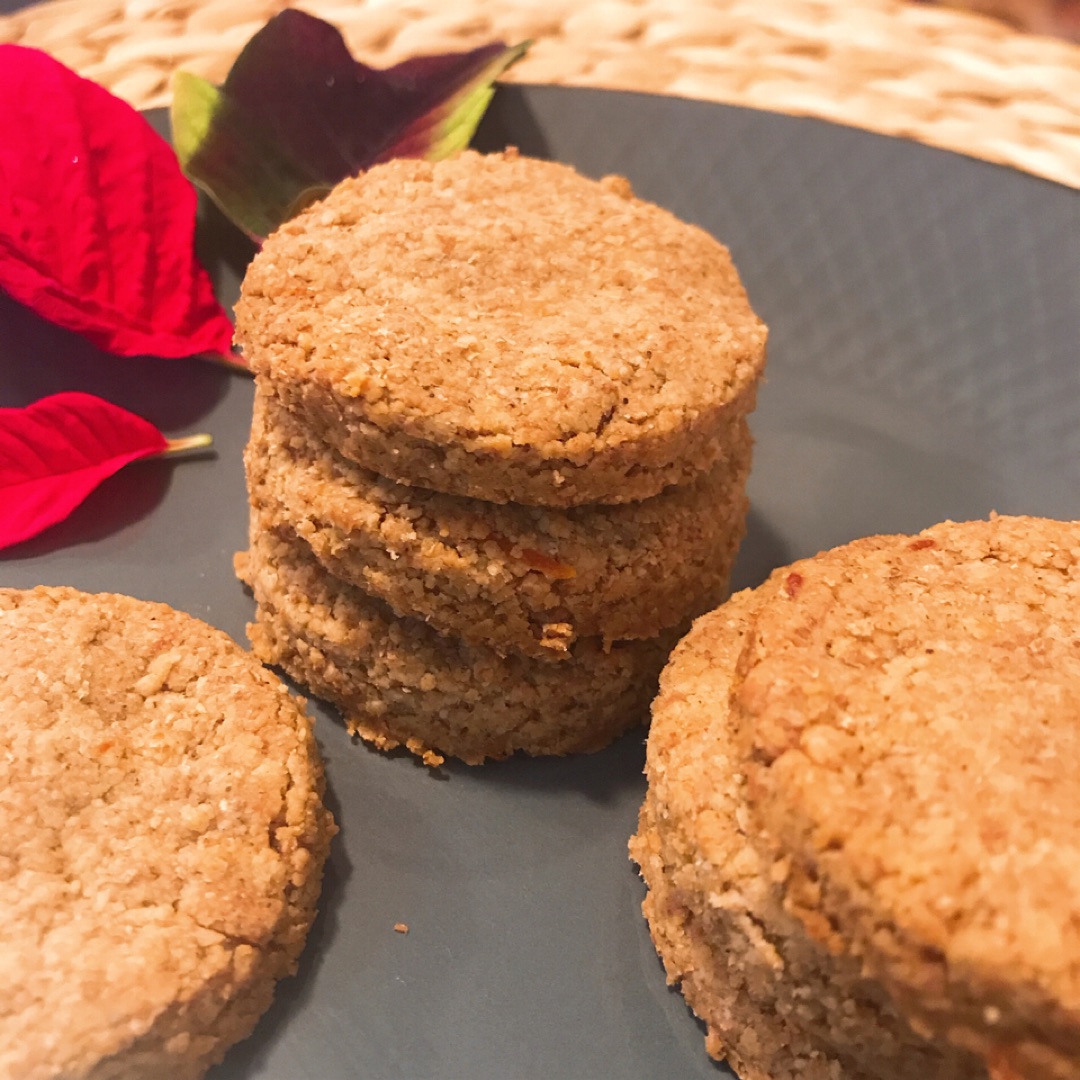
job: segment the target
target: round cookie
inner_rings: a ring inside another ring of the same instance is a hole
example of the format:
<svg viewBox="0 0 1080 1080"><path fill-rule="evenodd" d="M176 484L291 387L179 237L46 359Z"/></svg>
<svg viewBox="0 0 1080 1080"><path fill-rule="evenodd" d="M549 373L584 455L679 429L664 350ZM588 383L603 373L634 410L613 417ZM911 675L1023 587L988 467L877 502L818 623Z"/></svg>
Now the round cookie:
<svg viewBox="0 0 1080 1080"><path fill-rule="evenodd" d="M324 860L336 826L322 804L323 776L309 721L278 679L219 631L167 607L122 596L43 587L28 592L0 588L0 704L4 719L4 752L0 754L0 1076L25 1080L197 1079L252 1028L271 1002L275 981L293 972L315 911Z"/></svg>
<svg viewBox="0 0 1080 1080"><path fill-rule="evenodd" d="M625 179L593 181L562 165L509 153L487 155L468 152L438 163L397 158L345 182L270 236L247 271L236 313L238 339L264 393L274 392L317 436L366 468L406 484L493 501L559 506L636 501L690 480L717 461L741 419L751 410L765 358L766 329L753 312L727 250L704 231L634 197Z"/></svg>
<svg viewBox="0 0 1080 1080"><path fill-rule="evenodd" d="M254 652L341 709L350 730L384 750L403 745L430 764L440 764L446 754L472 764L520 752L551 755L596 751L645 719L659 672L675 634L645 641L619 643L606 650L597 640L578 641L570 659L557 665L513 655L502 658L492 650L440 635L418 619L397 619L383 603L330 575L296 536L264 533L253 536L250 551L237 557L238 575L252 587L258 606L256 622L248 629Z"/></svg>
<svg viewBox="0 0 1080 1080"><path fill-rule="evenodd" d="M752 631L757 595L747 590L699 621L677 647L662 674L649 735L646 769L649 786L630 851L649 889L642 908L670 982L679 984L686 1001L707 1025L706 1047L713 1056L726 1059L744 1080L986 1080L986 1071L977 1060L941 1041L927 1041L911 1030L878 984L863 977L858 960L823 947L784 906L783 863L773 859L747 811L745 772L728 707L740 656Z"/></svg>
<svg viewBox="0 0 1080 1080"><path fill-rule="evenodd" d="M785 901L827 944L858 956L920 1029L941 1034L986 1058L995 1077L1074 1080L1080 1073L1080 802L1075 796L1080 757L1080 524L997 516L988 521L945 523L913 537L875 537L850 544L780 571L762 588L754 629L743 658L732 710L748 772L751 809L789 865Z"/></svg>
<svg viewBox="0 0 1080 1080"><path fill-rule="evenodd" d="M402 486L358 467L318 443L276 401L257 395L251 440L245 455L251 500L259 530L286 526L300 534L329 572L384 600L399 615L420 617L439 630L503 653L513 651L543 659L563 660L578 637L597 637L609 641L648 638L718 604L726 594L728 578L745 527L746 495L752 440L744 424L738 441L718 464L692 484L674 488L639 504L561 509L499 505Z"/></svg>

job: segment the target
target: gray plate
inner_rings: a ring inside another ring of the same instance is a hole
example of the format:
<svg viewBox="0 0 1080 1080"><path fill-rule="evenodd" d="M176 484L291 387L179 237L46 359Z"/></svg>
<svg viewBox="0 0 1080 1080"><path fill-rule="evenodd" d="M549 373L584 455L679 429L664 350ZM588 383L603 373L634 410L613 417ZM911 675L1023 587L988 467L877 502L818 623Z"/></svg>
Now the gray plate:
<svg viewBox="0 0 1080 1080"><path fill-rule="evenodd" d="M769 378L754 421L758 451L751 487L754 508L735 584L755 584L771 567L860 535L1003 511L1080 517L1080 194L1055 185L961 157L822 123L684 101L592 91L510 87L499 91L481 135L484 147L514 142L525 151L570 161L589 174L622 171L641 194L708 228L730 245L757 308L772 328ZM287 982L255 1035L213 1073L214 1080L391 1080L717 1077L725 1072L706 1058L698 1024L665 982L638 911L643 889L624 853L642 795L642 735L630 735L602 754L570 760L515 760L474 770L450 765L436 773L349 742L331 710L315 706L335 812L343 828L328 868L322 910L297 977ZM200 363L109 359L0 298L0 403L21 404L63 388L87 388L143 413L172 433L210 430L217 454L181 464L140 463L111 479L69 520L0 560L3 584L61 583L164 600L242 637L252 604L231 575L231 554L245 543L245 499L240 460L252 394L247 379ZM249 251L245 243L208 212L202 245L227 300Z"/></svg>

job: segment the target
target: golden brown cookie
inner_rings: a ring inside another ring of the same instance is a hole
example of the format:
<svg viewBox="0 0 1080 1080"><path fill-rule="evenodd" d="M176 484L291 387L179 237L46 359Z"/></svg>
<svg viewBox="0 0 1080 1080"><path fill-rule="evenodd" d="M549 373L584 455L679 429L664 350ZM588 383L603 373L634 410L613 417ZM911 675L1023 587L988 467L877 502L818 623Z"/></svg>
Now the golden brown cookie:
<svg viewBox="0 0 1080 1080"><path fill-rule="evenodd" d="M329 572L384 600L398 615L420 617L437 629L502 653L515 652L548 660L566 659L575 640L593 636L608 641L650 638L718 604L726 595L728 578L743 533L752 442L746 426L722 460L694 483L667 491L642 503L564 509L499 505L399 485L356 466L320 443L279 404L258 394L252 436L245 455L251 500L258 529L290 528L303 537Z"/></svg>
<svg viewBox="0 0 1080 1080"><path fill-rule="evenodd" d="M782 862L775 859L748 811L744 764L736 744L729 704L739 658L752 632L757 595L747 590L700 620L678 646L663 673L649 734L646 771L649 785L638 828L629 848L648 887L643 909L670 983L678 983L686 1000L707 1026L707 1048L714 1057L725 1058L745 1080L987 1080L979 1061L943 1042L923 1040L900 1015L879 983L863 977L858 959L826 949L785 907Z"/></svg>
<svg viewBox="0 0 1080 1080"><path fill-rule="evenodd" d="M7 1080L197 1079L252 1029L271 1001L276 980L293 972L315 911L323 865L335 825L322 803L323 774L309 721L278 679L219 631L165 606L114 595L89 595L67 588L40 588L30 591L0 590L0 709L4 721L0 763L0 1076Z"/></svg>
<svg viewBox="0 0 1080 1080"><path fill-rule="evenodd" d="M271 235L248 269L236 310L238 339L260 384L299 414L312 433L366 468L403 483L493 501L562 506L641 500L696 477L718 459L753 402L765 359L766 330L751 308L727 250L707 233L634 196L624 179L588 180L564 165L506 154L465 153L442 163L396 159L352 179Z"/></svg>
<svg viewBox="0 0 1080 1080"><path fill-rule="evenodd" d="M920 1029L939 1033L987 1058L996 1075L1034 1080L1075 1080L1080 1072L1080 798L1080 523L998 517L964 524L944 523L913 537L877 537L856 542L775 573L763 589L731 706L747 765L751 809L791 867L785 883L786 902L826 944L858 955Z"/></svg>
<svg viewBox="0 0 1080 1080"><path fill-rule="evenodd" d="M606 650L598 640L578 641L569 660L556 664L515 655L502 657L490 649L436 633L420 620L398 618L380 601L331 576L296 535L257 532L237 563L238 573L252 588L258 604L257 619L248 629L255 653L268 663L277 664L303 685L340 708L351 730L384 750L401 745L435 765L446 755L474 764L519 752L556 755L597 750L645 719L659 672L675 634L640 642L621 642Z"/></svg>

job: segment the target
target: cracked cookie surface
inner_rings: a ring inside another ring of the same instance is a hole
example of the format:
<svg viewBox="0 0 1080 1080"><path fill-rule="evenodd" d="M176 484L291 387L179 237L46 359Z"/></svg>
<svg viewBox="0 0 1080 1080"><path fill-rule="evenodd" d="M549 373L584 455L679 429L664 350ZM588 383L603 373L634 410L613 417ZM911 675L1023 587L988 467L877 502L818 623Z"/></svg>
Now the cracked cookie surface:
<svg viewBox="0 0 1080 1080"><path fill-rule="evenodd" d="M648 740L646 771L649 785L630 852L649 888L642 908L670 983L678 983L687 1002L707 1026L706 1048L714 1057L725 1058L744 1080L984 1080L987 1073L977 1059L938 1040L929 1041L916 1034L879 984L863 975L859 959L826 948L785 905L785 860L777 857L749 811L746 771L730 706L740 658L752 637L760 595L748 589L698 621L676 648L662 675Z"/></svg>
<svg viewBox="0 0 1080 1080"><path fill-rule="evenodd" d="M0 589L0 706L5 717L0 769L0 1076L5 1080L196 1079L251 1030L272 999L275 981L293 971L314 914L324 860L336 826L322 804L323 775L309 720L278 679L218 630L165 606L122 596L43 587L28 591Z"/></svg>
<svg viewBox="0 0 1080 1080"><path fill-rule="evenodd" d="M252 370L321 437L364 467L400 482L490 501L556 505L640 500L696 476L716 461L734 426L751 410L765 358L766 329L753 312L727 250L707 233L634 196L624 179L588 180L564 165L505 154L466 153L438 163L398 159L350 180L271 235L248 269L237 311L237 336Z"/></svg>
<svg viewBox="0 0 1080 1080"><path fill-rule="evenodd" d="M1074 907L1080 884L1080 803L1075 796L1080 747L1080 523L995 516L987 521L943 523L913 537L872 537L795 564L765 583L732 708L748 769L751 808L792 866L786 885L788 907L816 919L823 942L854 951L921 1028L943 1034L988 1059L999 1076L1073 1080L1080 1075L1080 925Z"/></svg>

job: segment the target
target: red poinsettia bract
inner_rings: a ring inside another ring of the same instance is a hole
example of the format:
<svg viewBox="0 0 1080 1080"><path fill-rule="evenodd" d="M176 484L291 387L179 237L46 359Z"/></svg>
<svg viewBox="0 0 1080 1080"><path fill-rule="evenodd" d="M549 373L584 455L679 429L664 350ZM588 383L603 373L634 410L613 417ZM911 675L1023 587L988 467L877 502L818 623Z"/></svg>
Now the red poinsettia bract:
<svg viewBox="0 0 1080 1080"><path fill-rule="evenodd" d="M135 460L208 445L211 439L204 435L169 441L150 422L101 398L81 392L65 392L46 397L25 408L0 408L0 550L32 537L64 519L108 477Z"/></svg>
<svg viewBox="0 0 1080 1080"><path fill-rule="evenodd" d="M104 350L121 355L187 356L204 353L230 355L232 330L229 318L214 297L212 282L194 254L196 194L181 172L172 149L130 105L36 49L0 44L0 288L47 319L79 333Z"/></svg>

